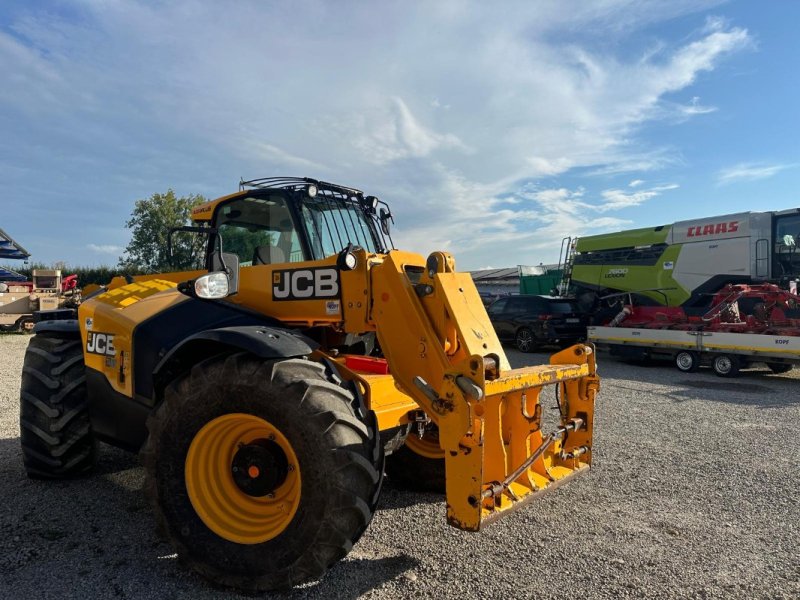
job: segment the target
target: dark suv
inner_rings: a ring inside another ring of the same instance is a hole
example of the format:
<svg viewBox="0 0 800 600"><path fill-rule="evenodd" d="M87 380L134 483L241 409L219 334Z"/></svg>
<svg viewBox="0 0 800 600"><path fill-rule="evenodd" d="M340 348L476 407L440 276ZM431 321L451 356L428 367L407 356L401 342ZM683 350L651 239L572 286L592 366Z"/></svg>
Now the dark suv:
<svg viewBox="0 0 800 600"><path fill-rule="evenodd" d="M585 338L588 315L580 311L576 302L571 299L556 298L548 296L520 295L499 299L489 306L488 313L498 336L501 341L513 341L518 349L523 352L529 352L542 345L551 344L567 346Z"/></svg>

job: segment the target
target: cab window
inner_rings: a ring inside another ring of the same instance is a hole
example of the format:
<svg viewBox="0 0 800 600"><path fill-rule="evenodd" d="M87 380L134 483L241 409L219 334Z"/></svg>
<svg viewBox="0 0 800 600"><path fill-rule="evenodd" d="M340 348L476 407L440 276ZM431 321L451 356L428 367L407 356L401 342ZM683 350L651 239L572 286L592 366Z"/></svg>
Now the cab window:
<svg viewBox="0 0 800 600"><path fill-rule="evenodd" d="M369 252L376 252L377 248L371 224L364 212L357 204L343 199L321 194L315 198L305 200L302 205L302 216L309 239L312 253L318 259L337 254L350 243L363 248Z"/></svg>
<svg viewBox="0 0 800 600"><path fill-rule="evenodd" d="M217 228L222 239L222 251L237 254L241 266L298 262L304 260L302 248L285 199L279 195L240 198L226 204L219 209L215 222Z"/></svg>
<svg viewBox="0 0 800 600"><path fill-rule="evenodd" d="M793 252L800 243L800 215L790 215L777 218L776 235L776 252Z"/></svg>

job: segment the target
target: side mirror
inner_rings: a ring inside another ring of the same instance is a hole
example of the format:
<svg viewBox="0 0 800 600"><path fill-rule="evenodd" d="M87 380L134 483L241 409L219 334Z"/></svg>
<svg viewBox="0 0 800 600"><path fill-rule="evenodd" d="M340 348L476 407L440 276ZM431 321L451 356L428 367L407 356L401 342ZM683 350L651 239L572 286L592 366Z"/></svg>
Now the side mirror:
<svg viewBox="0 0 800 600"><path fill-rule="evenodd" d="M227 295L234 295L238 293L239 273L240 268L238 255L234 253L228 253L224 252L220 253L215 252L211 257L211 272L222 272L226 273L228 280L229 291Z"/></svg>
<svg viewBox="0 0 800 600"><path fill-rule="evenodd" d="M392 213L386 208L381 208L379 212L379 216L380 224L382 230L385 235L390 235L390 222L394 224Z"/></svg>

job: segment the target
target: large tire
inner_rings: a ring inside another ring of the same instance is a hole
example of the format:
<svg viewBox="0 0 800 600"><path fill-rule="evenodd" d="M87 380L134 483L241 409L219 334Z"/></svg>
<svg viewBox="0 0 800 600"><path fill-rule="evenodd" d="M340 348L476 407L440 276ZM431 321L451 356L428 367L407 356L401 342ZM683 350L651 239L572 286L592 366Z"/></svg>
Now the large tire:
<svg viewBox="0 0 800 600"><path fill-rule="evenodd" d="M84 474L91 470L95 463L97 454L95 441L90 424L84 362L80 338L65 338L47 334L36 334L30 341L25 356L22 373L20 409L21 444L25 468L28 475L35 478L67 478Z"/></svg>
<svg viewBox="0 0 800 600"><path fill-rule="evenodd" d="M429 424L421 440L413 429L409 434L404 445L386 458L386 472L391 481L406 489L444 494L446 490L446 479L444 451L440 448L438 438L438 431L435 425Z"/></svg>
<svg viewBox="0 0 800 600"><path fill-rule="evenodd" d="M770 363L766 363L769 369L775 374L783 374L788 372L793 369L793 365L788 363L768 362Z"/></svg>
<svg viewBox="0 0 800 600"><path fill-rule="evenodd" d="M143 451L146 473L146 488L160 524L184 563L217 584L250 591L282 589L321 577L328 568L347 554L371 521L379 497L383 467L383 455L376 418L349 391L331 381L322 364L300 359L263 361L244 353L206 360L167 388L164 400L148 421L149 436ZM253 508L253 494L245 491L232 473L240 450L264 443L264 433L245 431L234 444L229 437L208 438L227 419L260 422L284 450L283 481L271 488L272 493L254 500L263 504ZM202 452L212 459L209 467L203 466L209 461L192 458ZM192 489L202 489L201 496L192 496ZM213 486L218 483L225 492L218 494ZM282 513L274 517L276 506Z"/></svg>

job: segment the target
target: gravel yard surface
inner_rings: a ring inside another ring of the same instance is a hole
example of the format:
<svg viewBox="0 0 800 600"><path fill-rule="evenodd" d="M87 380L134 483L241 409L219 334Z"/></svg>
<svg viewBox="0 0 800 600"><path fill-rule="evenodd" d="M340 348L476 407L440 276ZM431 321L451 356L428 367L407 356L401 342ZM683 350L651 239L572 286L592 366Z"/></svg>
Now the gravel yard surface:
<svg viewBox="0 0 800 600"><path fill-rule="evenodd" d="M447 597L564 598L652 597L731 598L800 598L800 473L795 445L800 427L799 369L782 376L747 370L738 380L720 379L708 371L686 375L669 366L641 367L618 362L600 354L601 391L597 402L593 471L516 512L478 534L468 534L445 525L443 500L436 495L411 493L386 483L380 507L369 529L351 553L322 580L281 596L320 598ZM137 457L104 445L96 474L81 480L54 483L29 480L24 473L19 445L18 402L20 374L27 337L5 334L0 340L0 598L206 598L237 597L229 591L215 589L179 565L168 545L159 538L142 491L143 473ZM546 362L549 353L523 355L509 350L513 366Z"/></svg>

